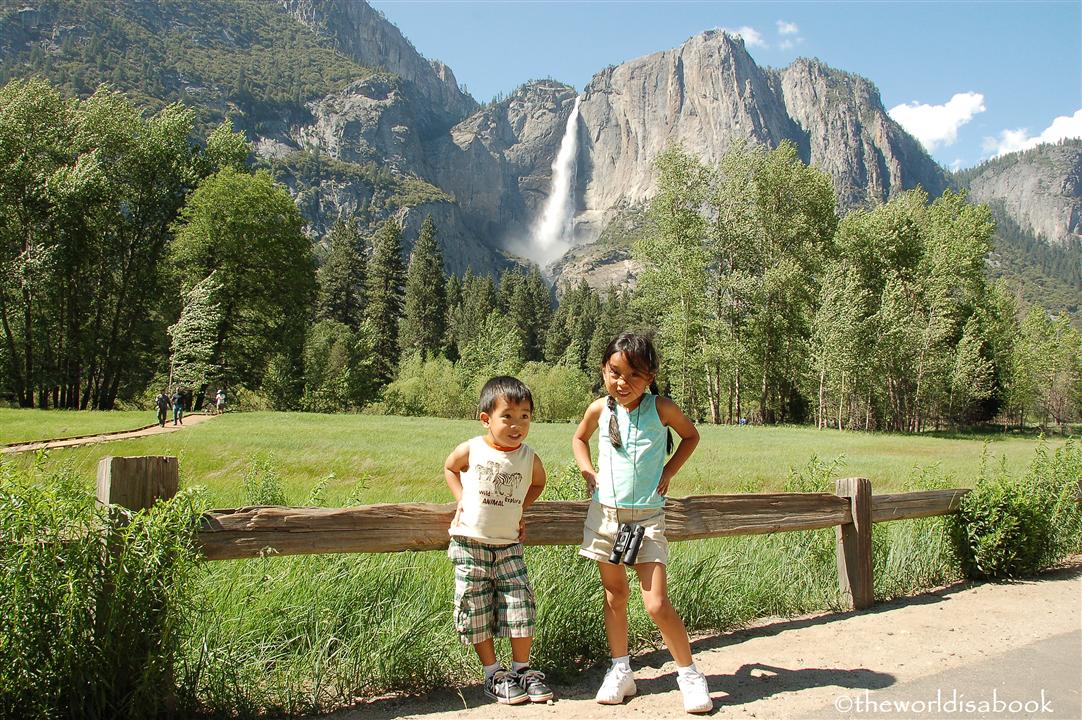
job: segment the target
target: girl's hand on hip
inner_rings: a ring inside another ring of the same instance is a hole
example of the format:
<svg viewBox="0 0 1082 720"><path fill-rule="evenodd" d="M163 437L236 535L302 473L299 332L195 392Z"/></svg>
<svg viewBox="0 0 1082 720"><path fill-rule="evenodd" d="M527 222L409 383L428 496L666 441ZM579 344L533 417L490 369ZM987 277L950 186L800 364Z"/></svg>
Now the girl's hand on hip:
<svg viewBox="0 0 1082 720"><path fill-rule="evenodd" d="M587 496L590 497L595 491L597 486L596 473L592 470L582 470L581 473L586 482Z"/></svg>
<svg viewBox="0 0 1082 720"><path fill-rule="evenodd" d="M667 495L671 478L664 470L663 472L657 488L657 494L663 496Z"/></svg>

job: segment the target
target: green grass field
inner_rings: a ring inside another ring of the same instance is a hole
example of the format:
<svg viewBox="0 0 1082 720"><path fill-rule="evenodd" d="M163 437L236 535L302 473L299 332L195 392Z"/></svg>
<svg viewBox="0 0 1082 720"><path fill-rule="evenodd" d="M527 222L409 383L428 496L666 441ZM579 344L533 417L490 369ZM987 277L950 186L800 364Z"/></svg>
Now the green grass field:
<svg viewBox="0 0 1082 720"><path fill-rule="evenodd" d="M148 425L156 421L155 413L143 411L119 411L105 412L61 410L15 409L0 408L0 445L46 439L55 439L131 429Z"/></svg>
<svg viewBox="0 0 1082 720"><path fill-rule="evenodd" d="M183 596L175 677L184 710L229 718L325 712L364 696L445 688L478 680L479 667L471 649L459 643L452 626L453 569L442 552L359 555L325 555L198 563L177 593ZM321 505L386 501L449 501L440 468L453 445L481 430L477 422L423 418L275 413L232 413L174 433L53 451L43 460L31 453L4 457L43 485L70 476L90 491L99 459L106 455L174 455L180 458L182 486L207 488L203 503L222 508L248 502L243 480L256 459L274 472L260 471L264 487L282 491L290 504L305 504L326 480ZM701 446L673 484L673 494L831 488L832 477L867 475L876 491L975 483L983 457L1020 479L1035 456L1036 439L1001 436L946 437L848 433L796 427L701 427ZM763 616L784 616L841 607L837 589L834 531L823 530L672 543L669 570L669 595L692 633L719 632ZM602 618L602 591L594 564L578 556L574 546L527 547L526 558L538 602L538 625L533 660L556 684L608 655ZM947 583L960 577L944 517L879 524L873 530L876 599L881 600ZM537 424L528 439L544 460L553 482L543 498L568 500L578 494L578 479L569 473L571 424ZM657 633L635 592L629 611L632 652L660 646ZM29 424L42 413L2 410L0 420ZM56 425L45 422L35 439L53 432ZM12 519L34 506L11 506ZM86 413L86 420L125 420Z"/></svg>
<svg viewBox="0 0 1082 720"><path fill-rule="evenodd" d="M448 501L441 470L444 457L458 443L482 430L476 421L365 415L270 413L232 413L172 434L50 451L50 463L70 464L91 481L99 459L107 455L176 455L180 460L182 486L205 486L215 506L224 507L245 502L242 478L253 459L264 458L277 468L289 503L302 505L315 485L327 477L326 504L334 505L350 498L362 502ZM917 468L938 468L955 486L970 486L986 448L990 462L1003 462L1012 474L1019 474L1031 457L1038 440L1000 435L961 437L916 436L843 432L802 427L699 426L702 442L673 484L673 495L782 490L790 470L804 468L814 456L827 463L838 461L834 476L868 476L875 491L903 488ZM569 424L534 424L528 439L552 476L571 462L570 440L575 426ZM33 422L48 412L7 410L0 413L5 437L15 433L6 429L10 420L24 438L47 437L58 426L47 420L37 435L29 430ZM89 427L95 415L115 429L145 424L140 414L74 413Z"/></svg>

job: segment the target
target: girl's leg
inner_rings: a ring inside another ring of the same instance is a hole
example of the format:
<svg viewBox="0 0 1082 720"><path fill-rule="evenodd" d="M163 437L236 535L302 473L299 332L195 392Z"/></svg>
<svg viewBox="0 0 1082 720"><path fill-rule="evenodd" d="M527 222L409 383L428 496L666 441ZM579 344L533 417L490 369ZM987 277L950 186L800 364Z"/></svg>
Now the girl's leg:
<svg viewBox="0 0 1082 720"><path fill-rule="evenodd" d="M664 564L656 562L638 564L634 566L640 581L645 608L660 632L677 666L686 667L692 664L693 660L688 636L682 620L673 607L668 597L666 568ZM624 623L624 641L626 650L626 613ZM608 618L606 614L606 623L608 628ZM622 571L622 567L616 567Z"/></svg>
<svg viewBox="0 0 1082 720"><path fill-rule="evenodd" d="M628 655L628 631L627 608L630 593L625 568L622 564L613 564L599 560L598 565L605 594L604 620L611 654L612 657L622 657Z"/></svg>

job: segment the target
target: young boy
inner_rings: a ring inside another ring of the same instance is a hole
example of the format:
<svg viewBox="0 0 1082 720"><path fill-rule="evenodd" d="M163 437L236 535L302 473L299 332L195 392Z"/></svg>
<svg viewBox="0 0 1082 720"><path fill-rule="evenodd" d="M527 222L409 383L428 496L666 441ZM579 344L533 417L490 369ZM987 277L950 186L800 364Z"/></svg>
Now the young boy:
<svg viewBox="0 0 1082 720"><path fill-rule="evenodd" d="M528 433L533 411L532 392L518 379L503 375L487 381L480 395L480 420L486 433L458 445L445 461L445 478L458 506L449 529L450 539L448 554L455 568L454 622L462 641L473 645L485 670L484 694L500 703L546 702L554 695L543 682L544 674L528 667L536 610L523 556L524 522L521 513L541 495L547 478L541 461L523 442ZM494 643L494 636L510 637L513 663L511 671L506 671L496 658Z"/></svg>

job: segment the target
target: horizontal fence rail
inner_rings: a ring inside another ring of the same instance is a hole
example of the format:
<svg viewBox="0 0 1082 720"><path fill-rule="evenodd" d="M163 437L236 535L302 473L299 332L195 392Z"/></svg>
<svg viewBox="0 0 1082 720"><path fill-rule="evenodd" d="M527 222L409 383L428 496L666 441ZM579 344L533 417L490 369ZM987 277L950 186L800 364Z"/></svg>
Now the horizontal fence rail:
<svg viewBox="0 0 1082 720"><path fill-rule="evenodd" d="M693 496L666 500L666 537L674 542L718 537L835 528L839 587L848 604L859 610L874 603L871 540L872 523L945 515L957 511L967 488L872 495L869 481L864 478L837 479L835 493L776 493ZM205 560L227 560L282 555L338 553L375 553L445 550L455 504L407 503L335 508L261 506L207 511L201 517L195 538ZM174 496L178 486L178 461L172 457L106 457L99 463L98 500L106 504L117 504L135 510L150 508L156 500ZM580 543L589 501L540 501L524 512L527 545L570 545Z"/></svg>
<svg viewBox="0 0 1082 720"><path fill-rule="evenodd" d="M203 515L197 538L207 560L217 560L255 557L266 554L372 553L440 550L448 547L448 529L455 510L455 504L404 503L367 505L348 508L256 507L211 511ZM669 499L666 503L666 538L675 541L825 528L851 522L849 499L826 493L770 494L696 496ZM588 501L538 501L525 511L526 545L567 545L581 542Z"/></svg>

